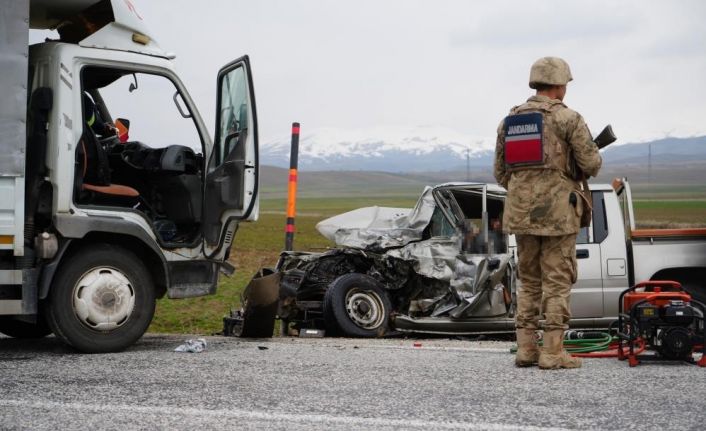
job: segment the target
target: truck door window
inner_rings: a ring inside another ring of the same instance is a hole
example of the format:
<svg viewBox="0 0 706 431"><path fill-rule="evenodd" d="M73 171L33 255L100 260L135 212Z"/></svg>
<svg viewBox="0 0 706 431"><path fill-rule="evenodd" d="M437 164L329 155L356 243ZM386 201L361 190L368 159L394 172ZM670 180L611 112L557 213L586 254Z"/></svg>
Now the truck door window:
<svg viewBox="0 0 706 431"><path fill-rule="evenodd" d="M586 227L582 227L584 228L580 228L579 232L578 232L576 240L576 244L587 244L591 242L589 236L589 229Z"/></svg>
<svg viewBox="0 0 706 431"><path fill-rule="evenodd" d="M248 92L246 75L243 67L238 67L224 75L219 96L221 109L220 116L220 124L218 124L217 139L214 150L215 163L214 167L223 163L240 142L244 142L248 129ZM246 149L240 148L241 152Z"/></svg>

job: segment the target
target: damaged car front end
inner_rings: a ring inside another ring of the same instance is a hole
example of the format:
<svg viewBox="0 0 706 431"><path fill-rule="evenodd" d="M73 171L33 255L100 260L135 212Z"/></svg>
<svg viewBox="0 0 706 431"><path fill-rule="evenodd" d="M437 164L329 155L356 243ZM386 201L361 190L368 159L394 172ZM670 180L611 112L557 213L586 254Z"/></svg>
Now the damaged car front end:
<svg viewBox="0 0 706 431"><path fill-rule="evenodd" d="M351 211L322 221L316 226L319 232L336 243L336 248L321 253L283 252L267 283L269 295L257 295L258 283L262 284L262 276L254 278L244 294L243 328L253 328L276 317L280 319L283 335L312 329L323 330L326 334L359 337L383 336L394 331L445 334L465 334L512 331L515 307L516 279L514 248L500 227L505 191L500 186L478 183L451 183L426 188L413 209L370 207ZM257 336L266 336L270 325L261 331L249 330ZM270 297L269 307L260 300L264 296Z"/></svg>

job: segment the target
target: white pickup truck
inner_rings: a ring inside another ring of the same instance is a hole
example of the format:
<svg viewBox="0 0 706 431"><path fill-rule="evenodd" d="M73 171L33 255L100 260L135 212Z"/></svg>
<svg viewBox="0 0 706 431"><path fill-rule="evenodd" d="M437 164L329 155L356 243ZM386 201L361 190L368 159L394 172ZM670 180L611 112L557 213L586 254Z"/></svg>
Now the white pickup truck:
<svg viewBox="0 0 706 431"><path fill-rule="evenodd" d="M591 229L584 229L578 239L577 252L579 267L579 280L572 290L572 310L574 318L587 324L596 316L606 316L595 323L603 325L618 315L618 295L627 287L644 280L678 280L694 298L703 301L706 297L706 229L636 229L635 218L630 187L627 179L615 179L612 185L593 185L592 190L594 209Z"/></svg>
<svg viewBox="0 0 706 431"><path fill-rule="evenodd" d="M0 287L0 332L15 337L41 337L50 333L85 353L116 351L129 346L143 334L153 317L156 297L184 298L215 293L219 273L233 271L227 260L238 223L258 218L258 131L251 69L247 55L229 63L218 72L215 140L211 136L174 66L174 55L162 50L131 0L0 0ZM28 46L29 29L56 29L59 38Z"/></svg>
<svg viewBox="0 0 706 431"><path fill-rule="evenodd" d="M513 331L517 282L514 237L500 234L498 223L503 209L505 190L496 185L476 183L453 183L427 188L414 209L368 207L323 220L316 228L326 237L336 242L337 248L324 253L284 252L272 275L255 278L247 290L241 330L247 336L271 335L275 313L283 322L282 328L305 329L314 328L348 336L375 337L392 330L421 333L463 334ZM706 296L706 229L637 230L635 226L629 183L625 180L617 180L611 185L592 185L593 217L591 226L580 231L576 248L579 277L571 292L572 328L605 328L618 318L618 296L625 289L643 280L677 280L695 297L703 301Z"/></svg>

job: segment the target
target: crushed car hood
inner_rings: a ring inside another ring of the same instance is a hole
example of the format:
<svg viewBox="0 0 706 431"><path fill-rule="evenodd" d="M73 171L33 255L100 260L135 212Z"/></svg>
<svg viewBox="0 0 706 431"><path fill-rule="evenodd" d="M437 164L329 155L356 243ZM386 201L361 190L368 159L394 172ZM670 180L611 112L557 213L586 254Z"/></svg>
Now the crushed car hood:
<svg viewBox="0 0 706 431"><path fill-rule="evenodd" d="M326 238L335 242L337 246L364 249L384 250L389 248L405 246L411 242L421 240L423 231L431 219L434 211L435 205L431 187L427 186L413 209L380 207L367 207L354 210L323 220L316 225L316 229Z"/></svg>

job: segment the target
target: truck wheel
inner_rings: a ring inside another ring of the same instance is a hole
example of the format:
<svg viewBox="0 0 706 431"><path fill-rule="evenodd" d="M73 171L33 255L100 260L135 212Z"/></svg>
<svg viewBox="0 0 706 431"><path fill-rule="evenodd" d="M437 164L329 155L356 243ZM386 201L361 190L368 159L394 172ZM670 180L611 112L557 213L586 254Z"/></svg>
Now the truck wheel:
<svg viewBox="0 0 706 431"><path fill-rule="evenodd" d="M49 324L56 336L68 344L81 351L88 353L116 352L124 349L131 345L143 335L152 320L155 308L155 292L151 278L143 263L132 253L120 247L104 244L99 244L80 250L63 262L55 278L51 289L47 306L47 315Z"/></svg>
<svg viewBox="0 0 706 431"><path fill-rule="evenodd" d="M52 333L45 320L41 316L37 316L37 323L31 323L17 320L6 317L0 318L0 332L10 337L24 339L33 339L42 338Z"/></svg>
<svg viewBox="0 0 706 431"><path fill-rule="evenodd" d="M386 293L377 281L368 276L361 274L352 273L341 276L329 285L324 297L323 310L327 332L339 333L344 336L369 338L383 336L388 329L391 305Z"/></svg>

